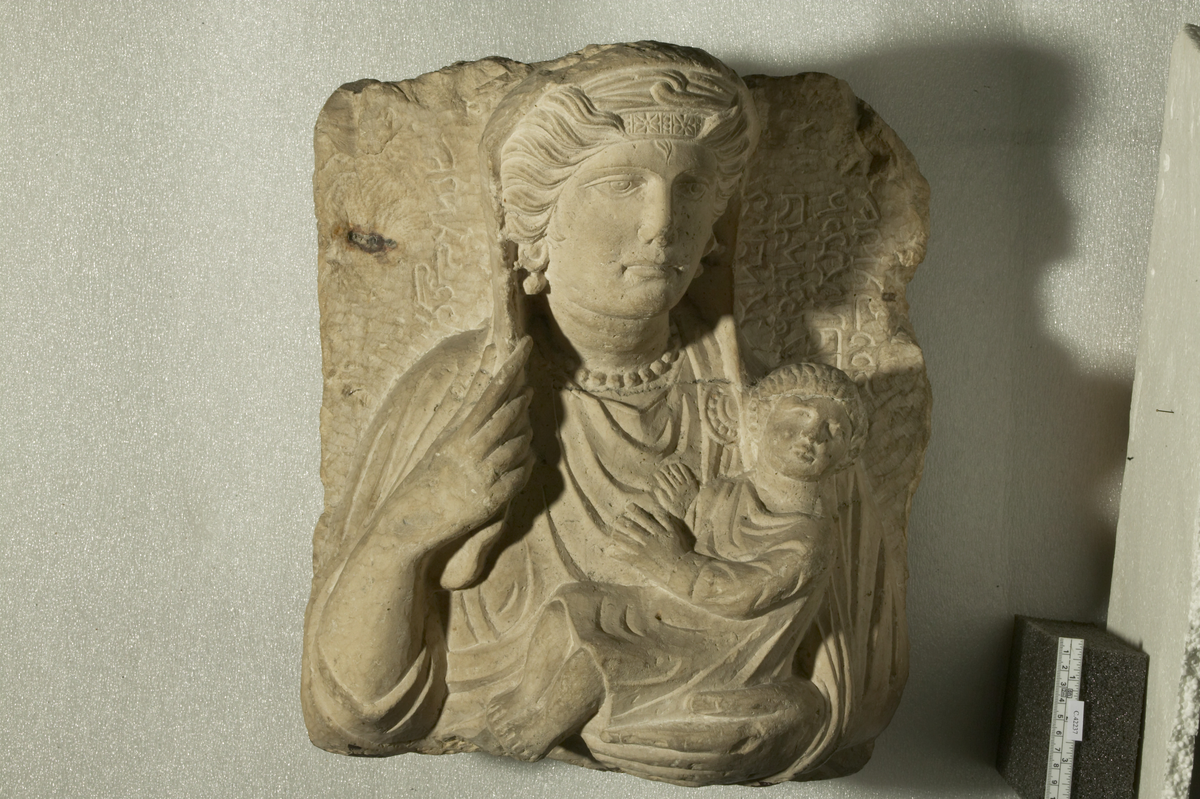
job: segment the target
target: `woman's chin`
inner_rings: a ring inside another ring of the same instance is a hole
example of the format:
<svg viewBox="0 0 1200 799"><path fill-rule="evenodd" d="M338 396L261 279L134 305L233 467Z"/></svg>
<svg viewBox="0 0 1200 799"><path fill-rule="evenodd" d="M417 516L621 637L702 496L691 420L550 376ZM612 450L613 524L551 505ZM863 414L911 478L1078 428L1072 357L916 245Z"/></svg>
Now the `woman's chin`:
<svg viewBox="0 0 1200 799"><path fill-rule="evenodd" d="M625 318L653 318L669 311L678 304L686 290L686 286L680 287L675 281L663 280L644 280L633 286L628 287L621 299L614 308L615 315Z"/></svg>

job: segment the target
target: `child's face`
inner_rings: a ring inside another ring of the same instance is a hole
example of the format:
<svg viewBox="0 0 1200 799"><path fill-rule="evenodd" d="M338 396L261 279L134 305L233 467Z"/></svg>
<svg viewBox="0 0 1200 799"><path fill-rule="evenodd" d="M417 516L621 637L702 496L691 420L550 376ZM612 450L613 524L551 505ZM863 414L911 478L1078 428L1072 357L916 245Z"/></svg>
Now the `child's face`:
<svg viewBox="0 0 1200 799"><path fill-rule="evenodd" d="M850 428L849 420L840 403L828 398L805 398L785 395L775 398L763 429L759 449L761 462L784 476L799 480L816 480L843 461L848 451Z"/></svg>

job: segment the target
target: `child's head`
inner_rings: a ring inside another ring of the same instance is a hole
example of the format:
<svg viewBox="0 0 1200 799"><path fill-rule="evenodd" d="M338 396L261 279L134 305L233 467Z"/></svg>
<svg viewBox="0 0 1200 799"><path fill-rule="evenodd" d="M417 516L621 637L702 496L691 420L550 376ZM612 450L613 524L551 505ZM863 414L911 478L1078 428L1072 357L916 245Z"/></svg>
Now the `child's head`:
<svg viewBox="0 0 1200 799"><path fill-rule="evenodd" d="M757 454L757 468L768 467L789 478L811 481L847 468L862 450L867 438L868 420L857 387L844 372L833 367L811 363L781 366L759 382L750 392L751 433Z"/></svg>

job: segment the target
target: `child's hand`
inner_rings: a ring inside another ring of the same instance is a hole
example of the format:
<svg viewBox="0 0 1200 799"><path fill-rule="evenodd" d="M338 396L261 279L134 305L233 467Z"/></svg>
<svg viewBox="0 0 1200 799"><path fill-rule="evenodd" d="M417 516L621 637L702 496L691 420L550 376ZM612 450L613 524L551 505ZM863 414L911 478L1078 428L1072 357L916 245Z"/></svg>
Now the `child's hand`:
<svg viewBox="0 0 1200 799"><path fill-rule="evenodd" d="M648 509L630 502L625 513L614 522L612 539L615 557L644 569L659 567L665 569L668 575L671 568L689 549L678 521L661 508Z"/></svg>
<svg viewBox="0 0 1200 799"><path fill-rule="evenodd" d="M699 486L697 479L691 469L680 461L671 461L664 465L656 478L657 485L652 489L652 494L662 508L677 518L683 518L692 499L698 490Z"/></svg>

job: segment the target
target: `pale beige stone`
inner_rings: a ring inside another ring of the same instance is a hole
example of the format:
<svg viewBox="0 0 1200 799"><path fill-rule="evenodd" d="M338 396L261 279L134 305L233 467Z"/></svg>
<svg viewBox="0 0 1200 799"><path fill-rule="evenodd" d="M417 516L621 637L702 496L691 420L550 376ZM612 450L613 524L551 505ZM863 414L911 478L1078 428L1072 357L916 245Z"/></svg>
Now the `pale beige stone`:
<svg viewBox="0 0 1200 799"><path fill-rule="evenodd" d="M820 74L742 79L706 53L667 44L601 45L538 66L487 58L395 84L363 81L336 91L317 122L315 188L325 381L322 427L326 509L314 537L314 583L306 621L302 696L310 736L320 747L347 754L483 751L525 759L548 757L680 784L767 783L843 775L860 768L896 708L907 673L905 526L929 431L929 387L907 315L904 288L924 254L929 190L907 149L844 83Z"/></svg>

